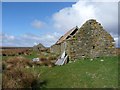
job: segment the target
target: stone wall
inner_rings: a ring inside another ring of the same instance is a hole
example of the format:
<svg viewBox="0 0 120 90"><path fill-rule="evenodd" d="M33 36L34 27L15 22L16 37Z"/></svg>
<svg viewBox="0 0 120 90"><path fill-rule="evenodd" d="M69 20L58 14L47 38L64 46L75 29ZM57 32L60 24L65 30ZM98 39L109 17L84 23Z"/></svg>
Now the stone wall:
<svg viewBox="0 0 120 90"><path fill-rule="evenodd" d="M61 54L61 45L60 44L56 44L50 47L50 52L52 53Z"/></svg>
<svg viewBox="0 0 120 90"><path fill-rule="evenodd" d="M70 39L65 41L67 42L67 47L66 51L69 56L70 59L76 59L85 57L88 58L92 58L106 56L110 56L115 54L113 53L115 49L115 42L114 40L109 33L106 32L103 28L100 23L99 23L94 20L93 21L91 20L89 21L88 21L84 24L83 25L78 31L77 34Z"/></svg>

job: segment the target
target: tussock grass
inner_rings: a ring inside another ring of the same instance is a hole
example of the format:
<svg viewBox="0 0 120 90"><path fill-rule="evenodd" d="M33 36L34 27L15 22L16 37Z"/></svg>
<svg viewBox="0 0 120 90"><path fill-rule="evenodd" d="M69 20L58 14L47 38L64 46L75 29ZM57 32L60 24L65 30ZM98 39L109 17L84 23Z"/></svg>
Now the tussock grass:
<svg viewBox="0 0 120 90"><path fill-rule="evenodd" d="M16 68L16 66L20 68L22 67L26 67L27 66L32 67L32 61L30 61L30 60L20 56L21 57L13 57L6 59L8 60L3 60L3 65L2 63L3 67L3 71L5 69L10 69L8 70L15 68Z"/></svg>
<svg viewBox="0 0 120 90"><path fill-rule="evenodd" d="M2 80L3 78L2 83L2 88L28 88L41 87L41 82L40 78L38 74L30 71L27 69L30 69L31 66L32 68L33 64L30 60L29 60L22 57L13 57L15 58L10 58L7 60L3 60L3 73L2 77L3 75ZM26 67L30 67L28 68Z"/></svg>
<svg viewBox="0 0 120 90"><path fill-rule="evenodd" d="M3 85L2 87L5 88L32 88L36 83L34 82L37 82L37 76L35 74L28 72L25 70L23 69L25 68L21 68L17 67L15 69L4 71L3 76L2 86Z"/></svg>

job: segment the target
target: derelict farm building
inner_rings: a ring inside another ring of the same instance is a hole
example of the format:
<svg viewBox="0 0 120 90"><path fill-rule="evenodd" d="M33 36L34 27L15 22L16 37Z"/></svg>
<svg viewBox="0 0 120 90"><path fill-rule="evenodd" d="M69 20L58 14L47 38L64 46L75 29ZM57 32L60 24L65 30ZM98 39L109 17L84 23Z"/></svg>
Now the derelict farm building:
<svg viewBox="0 0 120 90"><path fill-rule="evenodd" d="M91 19L87 21L82 25L82 27L81 28L75 27L69 31L63 36L52 46L51 46L50 50L52 53L56 53L61 55L64 52L70 57L68 58L72 60L85 57L88 58L92 58L105 56L109 56L114 55L115 46L115 42L111 35L106 31L104 29L101 25L101 24L96 21L97 20Z"/></svg>

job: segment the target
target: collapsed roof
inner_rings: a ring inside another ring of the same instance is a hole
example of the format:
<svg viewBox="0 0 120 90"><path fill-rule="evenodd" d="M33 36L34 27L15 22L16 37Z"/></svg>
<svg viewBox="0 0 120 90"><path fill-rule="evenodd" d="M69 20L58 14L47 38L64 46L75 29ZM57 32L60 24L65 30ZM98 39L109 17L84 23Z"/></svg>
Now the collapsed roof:
<svg viewBox="0 0 120 90"><path fill-rule="evenodd" d="M60 37L60 38L56 43L56 44L60 44L61 43L65 40L70 38L70 37L74 36L76 32L77 32L79 28L77 26L68 31L65 35Z"/></svg>

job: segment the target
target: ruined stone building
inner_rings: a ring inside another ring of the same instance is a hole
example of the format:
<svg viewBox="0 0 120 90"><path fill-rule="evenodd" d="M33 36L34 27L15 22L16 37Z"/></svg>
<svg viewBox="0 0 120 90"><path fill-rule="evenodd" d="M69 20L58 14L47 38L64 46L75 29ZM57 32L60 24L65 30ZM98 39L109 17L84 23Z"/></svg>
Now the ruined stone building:
<svg viewBox="0 0 120 90"><path fill-rule="evenodd" d="M87 21L80 27L81 28L75 27L69 31L63 36L52 46L51 46L50 50L52 53L56 53L60 55L65 51L67 55L68 55L70 60L74 60L76 59L85 57L86 58L93 58L105 56L110 56L114 54L113 51L114 53L115 47L115 42L111 35L106 31L105 30L100 23L99 23L95 20L93 19L91 19Z"/></svg>
<svg viewBox="0 0 120 90"><path fill-rule="evenodd" d="M46 47L44 46L40 43L37 45L33 46L33 50L36 51L42 51L46 50Z"/></svg>

